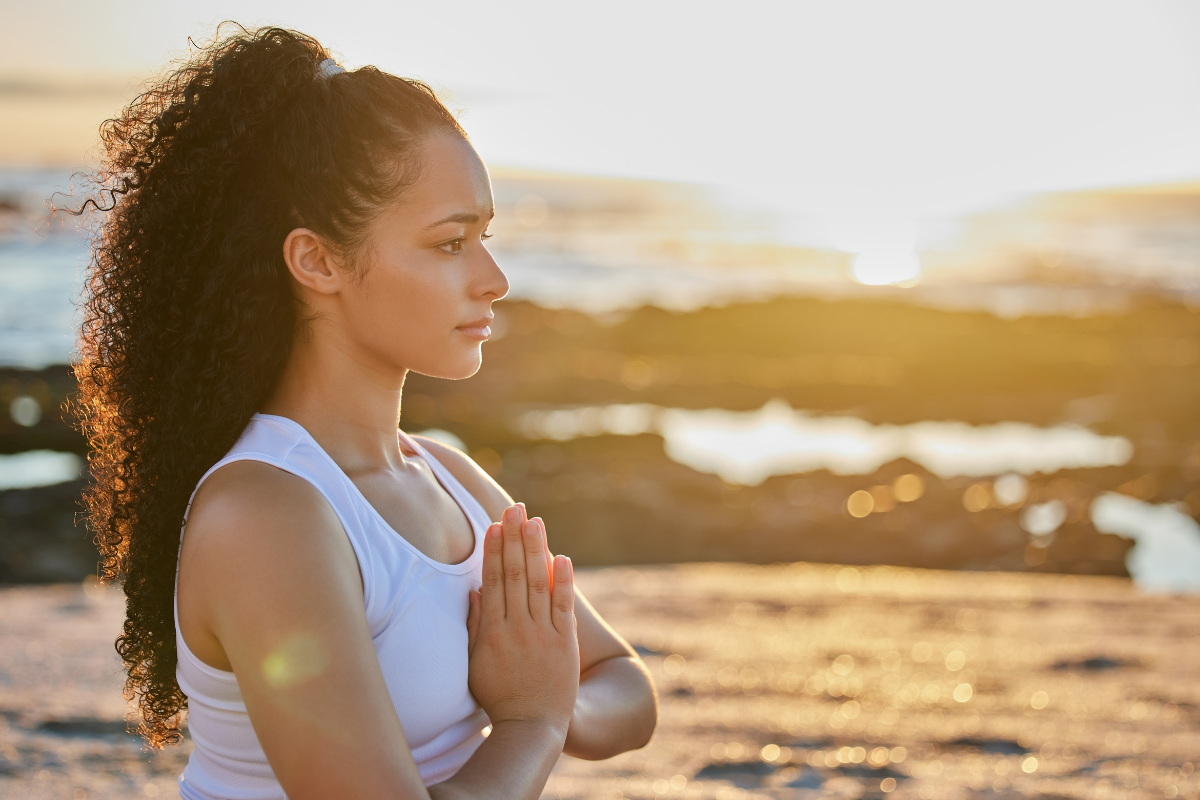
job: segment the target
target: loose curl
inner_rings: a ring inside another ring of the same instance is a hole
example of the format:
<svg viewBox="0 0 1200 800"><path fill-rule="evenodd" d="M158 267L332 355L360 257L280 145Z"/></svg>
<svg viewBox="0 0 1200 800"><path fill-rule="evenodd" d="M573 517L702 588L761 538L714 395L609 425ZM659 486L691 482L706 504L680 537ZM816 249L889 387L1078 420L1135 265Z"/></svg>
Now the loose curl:
<svg viewBox="0 0 1200 800"><path fill-rule="evenodd" d="M86 516L102 553L101 579L123 583L128 613L116 647L127 669L125 698L138 701L140 733L153 748L181 742L180 723L187 701L176 680L176 645L173 600L181 527L190 496L203 473L227 452L276 384L299 326L304 323L282 254L283 239L297 226L311 228L352 261L371 220L417 176L421 140L432 133L463 131L427 85L367 67L326 77L316 71L329 54L315 39L280 28L239 29L200 48L100 128L104 158L94 179L99 191L73 212L102 211L82 301L83 320L78 344L76 417L92 448L89 460L92 482L83 494Z"/></svg>

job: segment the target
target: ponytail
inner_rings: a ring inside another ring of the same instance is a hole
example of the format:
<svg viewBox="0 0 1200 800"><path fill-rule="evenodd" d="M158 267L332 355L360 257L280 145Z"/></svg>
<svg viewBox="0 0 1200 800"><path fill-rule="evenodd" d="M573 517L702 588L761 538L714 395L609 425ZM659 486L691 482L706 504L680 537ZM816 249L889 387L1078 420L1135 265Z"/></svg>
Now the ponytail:
<svg viewBox="0 0 1200 800"><path fill-rule="evenodd" d="M269 27L218 39L152 86L100 130L105 157L95 179L100 191L83 205L103 213L83 296L83 318L75 370L79 385L75 414L92 447L89 463L93 481L84 494L85 511L103 557L101 578L124 583L128 614L116 647L129 673L124 694L140 708L140 732L152 747L178 743L186 698L177 684L173 598L181 525L189 497L201 475L229 449L280 378L299 319L282 253L282 241L295 226L312 228L353 261L369 222L415 178L418 144L432 132L463 132L427 86L367 67L346 73L319 67L330 55L316 40L293 31Z"/></svg>

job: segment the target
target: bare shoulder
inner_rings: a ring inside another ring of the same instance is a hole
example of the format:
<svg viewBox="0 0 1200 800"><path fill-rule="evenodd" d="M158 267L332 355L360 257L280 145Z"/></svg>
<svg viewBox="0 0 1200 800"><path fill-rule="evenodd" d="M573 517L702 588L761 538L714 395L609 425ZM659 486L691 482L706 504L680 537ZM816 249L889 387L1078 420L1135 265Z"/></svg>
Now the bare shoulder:
<svg viewBox="0 0 1200 800"><path fill-rule="evenodd" d="M513 504L513 500L501 486L466 454L454 447L423 436L412 436L444 466L483 507L493 521L499 520L505 508Z"/></svg>
<svg viewBox="0 0 1200 800"><path fill-rule="evenodd" d="M197 492L188 513L185 540L203 540L207 545L220 546L231 542L247 543L247 539L267 539L284 531L294 531L299 535L331 525L336 529L341 526L336 515L317 489L303 478L263 462L247 460L232 463L220 468L206 479Z"/></svg>
<svg viewBox="0 0 1200 800"><path fill-rule="evenodd" d="M241 461L226 465L209 476L200 487L189 510L181 551L180 580L182 595L186 577L201 576L206 587L238 594L275 585L295 586L297 582L330 580L362 587L356 559L335 512L318 490L305 479L263 462Z"/></svg>

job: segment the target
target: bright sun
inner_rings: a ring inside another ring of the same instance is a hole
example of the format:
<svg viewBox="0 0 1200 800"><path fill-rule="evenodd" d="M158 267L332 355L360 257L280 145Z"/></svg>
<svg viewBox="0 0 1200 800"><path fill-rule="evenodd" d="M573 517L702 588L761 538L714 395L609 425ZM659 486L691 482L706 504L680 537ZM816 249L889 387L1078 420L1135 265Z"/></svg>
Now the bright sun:
<svg viewBox="0 0 1200 800"><path fill-rule="evenodd" d="M854 278L862 284L873 285L880 285L904 283L914 281L920 276L921 268L919 257L915 252L901 252L893 251L871 252L861 252L854 258L853 269Z"/></svg>
<svg viewBox="0 0 1200 800"><path fill-rule="evenodd" d="M830 240L838 249L854 255L852 273L855 280L865 285L913 284L920 278L921 266L917 251L916 222L905 203L869 199L828 209L825 221Z"/></svg>

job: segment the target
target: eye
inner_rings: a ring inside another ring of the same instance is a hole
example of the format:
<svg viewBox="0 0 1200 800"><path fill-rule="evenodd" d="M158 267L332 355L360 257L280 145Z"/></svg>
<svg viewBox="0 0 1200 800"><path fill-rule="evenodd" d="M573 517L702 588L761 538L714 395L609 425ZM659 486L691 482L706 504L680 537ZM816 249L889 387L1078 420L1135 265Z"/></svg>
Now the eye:
<svg viewBox="0 0 1200 800"><path fill-rule="evenodd" d="M461 253L463 246L463 238L458 238L440 245L439 244L439 249L448 254L456 255Z"/></svg>
<svg viewBox="0 0 1200 800"><path fill-rule="evenodd" d="M489 233L491 232L485 232L481 234L480 238L482 239L480 240L486 240L492 238L493 234Z"/></svg>

